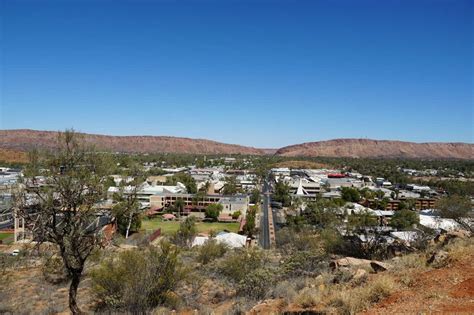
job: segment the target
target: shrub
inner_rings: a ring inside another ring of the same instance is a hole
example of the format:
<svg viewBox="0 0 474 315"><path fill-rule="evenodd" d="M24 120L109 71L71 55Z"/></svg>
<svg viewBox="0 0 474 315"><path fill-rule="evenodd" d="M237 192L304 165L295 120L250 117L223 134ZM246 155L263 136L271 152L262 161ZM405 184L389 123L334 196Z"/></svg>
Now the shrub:
<svg viewBox="0 0 474 315"><path fill-rule="evenodd" d="M368 283L368 284L365 288L367 292L366 298L372 303L375 303L390 295L395 289L396 285L394 281L390 276L386 275L382 275L377 277L374 281Z"/></svg>
<svg viewBox="0 0 474 315"><path fill-rule="evenodd" d="M196 218L193 216L188 216L184 221L180 223L180 226L177 232L173 235L172 239L173 243L179 246L184 247L190 247L193 240L197 233L197 229L195 225Z"/></svg>
<svg viewBox="0 0 474 315"><path fill-rule="evenodd" d="M425 268L426 266L426 259L423 255L416 253L412 254L410 254L398 257L397 258L397 259L392 260L392 263L397 271L399 270L414 269Z"/></svg>
<svg viewBox="0 0 474 315"><path fill-rule="evenodd" d="M246 248L244 249L236 250L231 253L227 256L223 258L218 267L219 271L230 280L236 283L238 283L248 274L254 270L263 267L264 263L267 259L263 251L255 248Z"/></svg>
<svg viewBox="0 0 474 315"><path fill-rule="evenodd" d="M318 289L314 288L304 288L304 289L300 291L297 295L294 302L303 308L310 308L314 307L320 303L321 301L321 296Z"/></svg>
<svg viewBox="0 0 474 315"><path fill-rule="evenodd" d="M303 276L313 276L320 273L323 268L327 267L327 262L323 259L326 257L317 252L303 251L299 251L291 254L285 259L281 265L281 270L283 275L288 277Z"/></svg>
<svg viewBox="0 0 474 315"><path fill-rule="evenodd" d="M240 210L233 212L232 215L232 219L237 220L241 215L242 214Z"/></svg>
<svg viewBox="0 0 474 315"><path fill-rule="evenodd" d="M402 210L396 211L391 220L390 221L390 226L391 226L398 229L405 229L419 223L419 216L415 211L407 210L409 209L404 209Z"/></svg>
<svg viewBox="0 0 474 315"><path fill-rule="evenodd" d="M297 294L296 289L296 287L294 283L294 279L292 279L292 281L285 280L277 283L271 292L270 291L269 297L276 298L280 298L285 299L287 303L288 303L293 300Z"/></svg>
<svg viewBox="0 0 474 315"><path fill-rule="evenodd" d="M470 238L466 239L456 239L445 247L449 255L450 260L453 261L458 261L466 258L471 256L474 251L474 240L473 238Z"/></svg>
<svg viewBox="0 0 474 315"><path fill-rule="evenodd" d="M199 247L198 252L197 260L202 264L206 264L214 260L223 256L227 252L228 248L225 244L219 243L215 240L211 239L207 241L203 245Z"/></svg>
<svg viewBox="0 0 474 315"><path fill-rule="evenodd" d="M211 219L216 222L223 208L222 204L211 204L206 207L205 214L206 217Z"/></svg>
<svg viewBox="0 0 474 315"><path fill-rule="evenodd" d="M46 258L42 268L42 272L44 277L46 281L52 284L57 284L62 283L68 280L69 278L63 262L62 258L56 255Z"/></svg>
<svg viewBox="0 0 474 315"><path fill-rule="evenodd" d="M261 268L254 270L244 276L239 282L237 288L237 293L240 295L250 297L256 299L260 299L264 297L272 285L274 281L274 273L270 270L266 268Z"/></svg>
<svg viewBox="0 0 474 315"><path fill-rule="evenodd" d="M162 242L159 249L149 247L145 249L125 251L121 253L116 257L112 257L107 259L96 269L92 271L91 275L93 283L93 289L98 299L102 302L102 306L108 308L125 310L135 313L141 313L159 305L169 305L176 306L176 301L177 297L172 293L176 286L185 277L185 271L178 259L178 249L170 244Z"/></svg>
<svg viewBox="0 0 474 315"><path fill-rule="evenodd" d="M243 315L245 314L253 307L254 303L253 301L244 297L240 297L232 306L232 310L227 314L238 315Z"/></svg>
<svg viewBox="0 0 474 315"><path fill-rule="evenodd" d="M359 191L355 188L349 187L342 187L341 190L341 197L344 201L353 202L358 202L361 198Z"/></svg>
<svg viewBox="0 0 474 315"><path fill-rule="evenodd" d="M332 290L327 298L328 304L338 309L338 313L351 314L357 313L369 307L370 305L378 302L392 293L396 289L396 284L390 276L386 275L381 275L372 281L368 282L363 286L352 288L341 286L337 286Z"/></svg>
<svg viewBox="0 0 474 315"><path fill-rule="evenodd" d="M316 253L324 254L324 242L321 242L321 238L318 234L307 231L298 232L297 230L290 228L283 228L277 232L277 237L279 250L286 254L290 254L294 252L304 251L308 251Z"/></svg>
<svg viewBox="0 0 474 315"><path fill-rule="evenodd" d="M337 230L329 228L328 228L321 230L319 233L320 238L325 251L328 253L334 253L336 249L340 247L343 242L342 236L341 235Z"/></svg>

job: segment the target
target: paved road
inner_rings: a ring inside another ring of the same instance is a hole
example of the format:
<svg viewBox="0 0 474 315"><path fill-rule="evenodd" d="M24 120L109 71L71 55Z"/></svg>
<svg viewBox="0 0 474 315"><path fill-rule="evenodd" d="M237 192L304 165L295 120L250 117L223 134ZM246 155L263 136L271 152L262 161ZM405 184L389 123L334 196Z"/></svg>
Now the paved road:
<svg viewBox="0 0 474 315"><path fill-rule="evenodd" d="M270 249L271 246L270 237L269 216L270 200L269 184L266 180L263 186L263 199L262 214L261 225L260 242L261 246L265 249Z"/></svg>

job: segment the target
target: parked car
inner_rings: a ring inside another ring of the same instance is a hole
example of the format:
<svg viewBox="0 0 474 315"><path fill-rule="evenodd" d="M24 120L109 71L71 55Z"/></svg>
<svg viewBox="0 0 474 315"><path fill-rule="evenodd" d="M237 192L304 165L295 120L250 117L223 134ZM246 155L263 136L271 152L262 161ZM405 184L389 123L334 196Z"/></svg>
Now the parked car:
<svg viewBox="0 0 474 315"><path fill-rule="evenodd" d="M20 250L18 249L16 249L12 251L11 255L14 256L18 256L20 254Z"/></svg>

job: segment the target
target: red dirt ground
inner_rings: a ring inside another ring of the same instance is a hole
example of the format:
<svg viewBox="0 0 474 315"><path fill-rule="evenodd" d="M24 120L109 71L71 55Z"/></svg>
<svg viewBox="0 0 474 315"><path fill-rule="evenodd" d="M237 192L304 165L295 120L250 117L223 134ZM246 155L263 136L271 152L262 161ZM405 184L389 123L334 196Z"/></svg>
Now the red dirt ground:
<svg viewBox="0 0 474 315"><path fill-rule="evenodd" d="M469 258L459 262L454 263L444 268L427 271L416 276L413 286L407 289L396 292L367 311L366 314L418 314L422 313L439 314L474 314L474 253Z"/></svg>

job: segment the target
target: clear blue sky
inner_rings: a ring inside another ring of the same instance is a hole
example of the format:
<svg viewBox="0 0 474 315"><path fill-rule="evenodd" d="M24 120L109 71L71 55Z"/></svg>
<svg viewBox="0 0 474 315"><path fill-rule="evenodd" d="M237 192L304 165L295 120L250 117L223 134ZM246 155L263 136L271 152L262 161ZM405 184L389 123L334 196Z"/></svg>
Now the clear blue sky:
<svg viewBox="0 0 474 315"><path fill-rule="evenodd" d="M474 142L473 67L474 1L390 1L328 1L114 1L110 0L82 1L0 0L1 32L1 94L0 129L24 128L54 130L73 127L84 132L118 135L166 135L202 138L261 147L276 147L303 142L345 137L406 140L411 141L451 141Z"/></svg>

